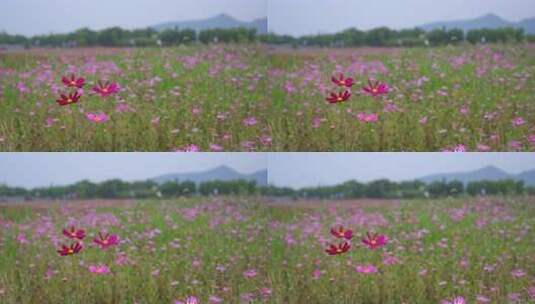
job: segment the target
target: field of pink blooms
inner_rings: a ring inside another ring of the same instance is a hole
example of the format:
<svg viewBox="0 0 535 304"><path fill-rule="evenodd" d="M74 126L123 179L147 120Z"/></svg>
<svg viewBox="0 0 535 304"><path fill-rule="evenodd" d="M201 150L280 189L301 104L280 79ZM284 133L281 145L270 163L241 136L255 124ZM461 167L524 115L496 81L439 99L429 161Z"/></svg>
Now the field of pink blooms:
<svg viewBox="0 0 535 304"><path fill-rule="evenodd" d="M361 49L304 49L295 51L276 49L271 52L271 65L268 71L269 87L273 111L280 114L271 120L274 149L292 151L535 151L535 45L493 46L398 49L365 48Z"/></svg>
<svg viewBox="0 0 535 304"><path fill-rule="evenodd" d="M271 150L271 137L266 114L269 101L265 93L267 57L261 46L242 45L238 46L198 46L167 49L48 49L0 54L0 151L210 151L255 151Z"/></svg>
<svg viewBox="0 0 535 304"><path fill-rule="evenodd" d="M215 197L182 199L170 201L76 202L60 203L44 202L0 206L0 297L2 303L269 303L456 303L532 303L535 299L535 202L533 197L464 198L436 200L386 201L363 200L339 202L271 202L261 198Z"/></svg>

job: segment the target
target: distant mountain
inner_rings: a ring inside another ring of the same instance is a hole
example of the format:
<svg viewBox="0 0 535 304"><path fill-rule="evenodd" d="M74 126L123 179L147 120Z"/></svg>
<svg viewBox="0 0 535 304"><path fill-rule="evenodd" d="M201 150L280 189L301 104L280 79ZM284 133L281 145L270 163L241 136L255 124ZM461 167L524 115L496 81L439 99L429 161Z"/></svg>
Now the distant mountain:
<svg viewBox="0 0 535 304"><path fill-rule="evenodd" d="M516 175L514 174L510 174L500 169L493 166L489 166L478 170L466 172L451 173L437 174L425 176L418 179L427 183L444 180L447 181L457 180L462 182L466 184L466 183L474 181L487 180L491 180L493 181L507 179L520 180L524 181L525 185L535 186L535 169L533 170L526 171Z"/></svg>
<svg viewBox="0 0 535 304"><path fill-rule="evenodd" d="M267 33L268 22L266 17L249 22L240 21L226 14L221 14L210 18L200 20L180 21L163 23L151 26L158 31L177 28L180 29L192 29L196 31L219 28L223 29L243 27L256 29L258 34L263 34Z"/></svg>
<svg viewBox="0 0 535 304"><path fill-rule="evenodd" d="M218 180L223 181L238 180L240 179L252 181L256 181L257 185L262 186L267 186L267 170L262 170L249 174L243 174L238 172L231 168L225 166L221 166L210 170L201 172L183 173L175 173L158 176L150 179L160 184L169 181L192 181L198 184L199 183Z"/></svg>
<svg viewBox="0 0 535 304"><path fill-rule="evenodd" d="M535 18L525 19L519 22L510 22L494 14L488 14L474 19L434 22L426 24L417 27L427 31L444 28L449 29L457 28L466 31L477 29L487 28L492 29L504 27L508 27L523 28L527 34L535 34Z"/></svg>

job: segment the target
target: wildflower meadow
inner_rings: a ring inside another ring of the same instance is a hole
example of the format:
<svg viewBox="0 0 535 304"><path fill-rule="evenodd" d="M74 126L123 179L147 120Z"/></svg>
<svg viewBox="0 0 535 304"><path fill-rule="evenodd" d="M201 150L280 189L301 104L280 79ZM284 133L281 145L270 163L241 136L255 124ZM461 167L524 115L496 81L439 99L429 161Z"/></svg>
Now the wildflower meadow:
<svg viewBox="0 0 535 304"><path fill-rule="evenodd" d="M495 45L491 46L468 46L433 48L402 48L306 49L292 50L277 48L271 50L271 66L268 72L270 95L272 99L272 107L280 114L272 123L274 150L306 151L533 151L535 147L535 110L533 99L535 88L533 77L535 62L535 48L531 45Z"/></svg>
<svg viewBox="0 0 535 304"><path fill-rule="evenodd" d="M31 202L0 206L0 297L2 303L315 303L530 303L535 300L534 243L535 209L532 197L493 197L404 200L274 201L260 197L196 197L170 200L109 201Z"/></svg>
<svg viewBox="0 0 535 304"><path fill-rule="evenodd" d="M533 78L535 63L535 49L532 44L470 46L466 45L431 48L398 48L294 49L256 44L217 45L196 45L171 48L140 48L38 49L0 54L0 151L349 151L533 151L535 147L534 105L535 85Z"/></svg>
<svg viewBox="0 0 535 304"><path fill-rule="evenodd" d="M5 151L229 151L271 150L271 139L267 115L268 100L265 94L267 58L261 46L251 45L234 46L196 46L162 49L115 49L111 48L75 49L40 49L20 52L0 54L0 150Z"/></svg>

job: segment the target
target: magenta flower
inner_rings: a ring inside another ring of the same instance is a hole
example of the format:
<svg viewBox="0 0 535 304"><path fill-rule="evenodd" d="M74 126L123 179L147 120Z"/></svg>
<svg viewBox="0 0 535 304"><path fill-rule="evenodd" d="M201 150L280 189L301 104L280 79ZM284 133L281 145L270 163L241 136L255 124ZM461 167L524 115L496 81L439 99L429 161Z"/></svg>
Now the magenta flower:
<svg viewBox="0 0 535 304"><path fill-rule="evenodd" d="M464 297L460 296L453 298L452 301L444 300L443 299L442 304L466 304Z"/></svg>
<svg viewBox="0 0 535 304"><path fill-rule="evenodd" d="M385 95L389 93L389 86L385 83L384 83L377 81L368 80L368 86L367 86L362 89L364 94L375 97L382 95Z"/></svg>
<svg viewBox="0 0 535 304"><path fill-rule="evenodd" d="M525 120L521 117L517 117L512 120L512 125L515 127L517 127L525 124Z"/></svg>
<svg viewBox="0 0 535 304"><path fill-rule="evenodd" d="M19 82L17 85L17 88L21 94L28 93L30 91L23 82Z"/></svg>
<svg viewBox="0 0 535 304"><path fill-rule="evenodd" d="M28 244L30 243L27 239L24 233L20 232L16 238L17 242L19 242L21 244Z"/></svg>
<svg viewBox="0 0 535 304"><path fill-rule="evenodd" d="M535 300L535 285L528 288L528 296L531 298L529 299Z"/></svg>
<svg viewBox="0 0 535 304"><path fill-rule="evenodd" d="M262 287L261 289L260 287L260 293L262 297L262 298L266 299L270 297L272 293L271 289L266 287Z"/></svg>
<svg viewBox="0 0 535 304"><path fill-rule="evenodd" d="M97 123L101 123L105 122L109 120L109 116L102 112L98 113L97 113L90 112L86 114L86 118L91 121Z"/></svg>
<svg viewBox="0 0 535 304"><path fill-rule="evenodd" d="M101 97L105 97L118 93L120 89L120 86L116 83L115 82L109 83L111 82L102 83L102 81L98 81L98 86L93 87L93 92L98 93Z"/></svg>
<svg viewBox="0 0 535 304"><path fill-rule="evenodd" d="M66 237L73 239L77 239L82 240L84 239L86 235L85 230L81 229L76 229L74 225L69 228L63 229L62 232Z"/></svg>
<svg viewBox="0 0 535 304"><path fill-rule="evenodd" d="M88 268L88 269L91 273L100 274L110 274L110 269L105 265L90 265Z"/></svg>
<svg viewBox="0 0 535 304"><path fill-rule="evenodd" d="M454 152L466 152L467 150L465 146L466 145L460 144L458 145L454 148Z"/></svg>
<svg viewBox="0 0 535 304"><path fill-rule="evenodd" d="M392 265L399 264L399 262L400 262L398 258L392 255L386 254L383 255L382 263L385 265Z"/></svg>
<svg viewBox="0 0 535 304"><path fill-rule="evenodd" d="M422 117L419 121L419 123L423 125L427 124L428 120L428 118L429 117L426 116Z"/></svg>
<svg viewBox="0 0 535 304"><path fill-rule="evenodd" d="M339 75L339 79L334 76L331 77L331 81L338 86L343 87L351 88L354 84L354 79L350 77L346 78L342 73Z"/></svg>
<svg viewBox="0 0 535 304"><path fill-rule="evenodd" d="M184 301L178 300L175 301L175 304L199 304L200 302L197 297L192 296L188 296Z"/></svg>
<svg viewBox="0 0 535 304"><path fill-rule="evenodd" d="M377 273L378 271L378 270L374 265L368 264L370 265L360 265L356 266L355 270L360 273L370 274L373 273Z"/></svg>
<svg viewBox="0 0 535 304"><path fill-rule="evenodd" d="M382 247L386 245L388 240L388 237L382 234L375 234L368 232L367 233L367 238L362 239L362 243L369 247L371 249L376 249Z"/></svg>
<svg viewBox="0 0 535 304"><path fill-rule="evenodd" d="M110 247L115 246L119 244L119 238L118 236L114 234L110 234L106 233L107 234L101 234L103 233L99 232L99 238L94 238L94 243L100 246L100 248L104 250L109 248Z"/></svg>
<svg viewBox="0 0 535 304"><path fill-rule="evenodd" d="M520 278L525 276L526 274L526 272L524 270L520 269L515 269L511 271L511 275L515 278Z"/></svg>
<svg viewBox="0 0 535 304"><path fill-rule="evenodd" d="M73 73L70 78L66 76L63 76L62 79L63 84L67 87L71 87L82 88L85 84L85 80L83 77L77 78Z"/></svg>
<svg viewBox="0 0 535 304"><path fill-rule="evenodd" d="M535 145L535 134L528 136L528 140L534 147Z"/></svg>
<svg viewBox="0 0 535 304"><path fill-rule="evenodd" d="M249 279L255 277L257 275L257 271L254 269L249 269L245 271L244 270L243 274L245 278Z"/></svg>
<svg viewBox="0 0 535 304"><path fill-rule="evenodd" d="M362 122L366 122L370 123L377 122L378 120L378 114L374 113L368 114L364 113L360 112L362 113L358 113L357 116L358 120Z"/></svg>
<svg viewBox="0 0 535 304"><path fill-rule="evenodd" d="M348 240L350 240L353 236L353 232L351 229L347 229L343 226L341 224L338 228L332 227L330 231L333 236L337 238L344 238Z"/></svg>
<svg viewBox="0 0 535 304"><path fill-rule="evenodd" d="M251 126L256 125L257 123L257 121L255 117L248 117L243 120L243 125L248 127Z"/></svg>

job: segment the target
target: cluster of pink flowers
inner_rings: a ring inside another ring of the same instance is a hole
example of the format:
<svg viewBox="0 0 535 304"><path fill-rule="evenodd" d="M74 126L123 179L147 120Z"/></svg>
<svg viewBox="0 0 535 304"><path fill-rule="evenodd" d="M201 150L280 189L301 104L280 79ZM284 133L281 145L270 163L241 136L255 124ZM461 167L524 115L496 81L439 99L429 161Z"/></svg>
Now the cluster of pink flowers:
<svg viewBox="0 0 535 304"><path fill-rule="evenodd" d="M60 98L55 101L61 106L65 106L77 103L80 101L84 92L83 89L86 83L85 77L77 77L72 73L70 77L64 76L62 78L62 82L65 88L71 89L71 91L67 93L61 93ZM103 82L99 80L96 86L92 87L92 91L104 98L116 94L120 91L120 87L118 83L109 81ZM89 121L97 123L105 122L109 120L109 116L102 112L95 113L91 112L86 113L86 117Z"/></svg>
<svg viewBox="0 0 535 304"><path fill-rule="evenodd" d="M355 83L353 78L349 77L346 78L342 72L338 78L334 76L331 77L331 80L335 85L344 89L338 93L332 92L326 99L330 104L340 103L344 102L350 99L351 95L352 95L350 89ZM368 81L368 85L362 88L362 93L369 96L376 97L383 95L389 94L389 86L385 83L369 79Z"/></svg>
<svg viewBox="0 0 535 304"><path fill-rule="evenodd" d="M78 229L74 226L71 226L62 230L63 235L70 239L79 240L73 243L69 246L62 244L60 249L56 250L61 256L68 256L78 254L84 248L81 242L86 236L86 231L83 229ZM119 238L117 235L113 234L99 232L97 237L92 241L97 245L103 250L105 250L111 247L119 245ZM89 272L101 275L109 274L112 272L108 266L101 264L95 265L89 265L88 268Z"/></svg>
<svg viewBox="0 0 535 304"><path fill-rule="evenodd" d="M332 227L330 232L333 237L340 239L344 239L345 241L337 245L335 244L330 244L329 246L325 251L330 255L339 255L350 251L351 245L349 242L353 237L353 232L351 229L347 229L342 226L337 227L339 228ZM388 241L388 237L382 234L374 234L370 232L367 232L366 237L361 240L362 243L372 250L380 248L386 245ZM371 264L365 265L359 265L355 267L355 270L360 273L370 274L378 272L378 268ZM393 264L398 262L395 257L388 257L388 263ZM317 270L313 275L318 278L321 274L321 271Z"/></svg>

